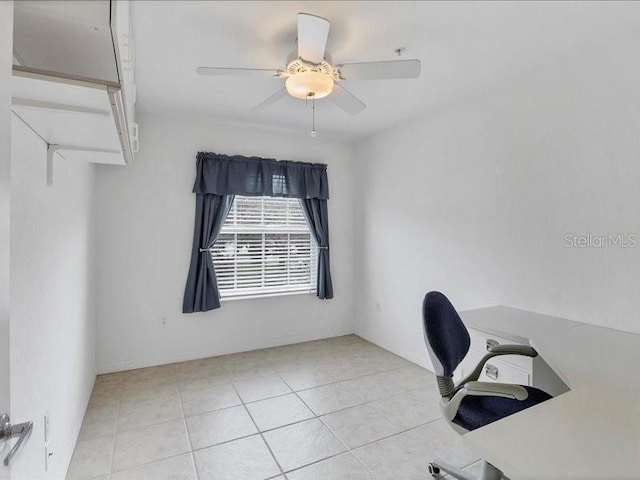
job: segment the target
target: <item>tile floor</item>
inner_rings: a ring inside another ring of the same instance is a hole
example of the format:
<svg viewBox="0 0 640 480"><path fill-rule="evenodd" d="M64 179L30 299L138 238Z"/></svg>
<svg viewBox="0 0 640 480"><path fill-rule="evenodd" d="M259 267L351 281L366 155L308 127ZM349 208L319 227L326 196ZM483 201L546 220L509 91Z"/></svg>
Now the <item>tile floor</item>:
<svg viewBox="0 0 640 480"><path fill-rule="evenodd" d="M460 438L441 420L435 379L431 373L354 335L99 376L96 382L67 476L68 480L93 479L98 480L327 480L426 480L426 463L437 457L471 470L478 470L478 456L463 446Z"/></svg>

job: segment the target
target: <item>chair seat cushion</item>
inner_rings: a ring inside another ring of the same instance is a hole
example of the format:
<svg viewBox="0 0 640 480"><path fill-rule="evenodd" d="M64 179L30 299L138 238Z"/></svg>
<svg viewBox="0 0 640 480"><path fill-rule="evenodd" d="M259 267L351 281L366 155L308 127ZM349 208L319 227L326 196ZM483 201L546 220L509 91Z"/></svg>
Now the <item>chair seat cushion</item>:
<svg viewBox="0 0 640 480"><path fill-rule="evenodd" d="M522 401L509 398L494 396L468 396L463 399L453 420L454 423L470 431L478 428L528 408L532 406L552 398L549 394L539 389L527 386L522 386L528 391L528 398Z"/></svg>

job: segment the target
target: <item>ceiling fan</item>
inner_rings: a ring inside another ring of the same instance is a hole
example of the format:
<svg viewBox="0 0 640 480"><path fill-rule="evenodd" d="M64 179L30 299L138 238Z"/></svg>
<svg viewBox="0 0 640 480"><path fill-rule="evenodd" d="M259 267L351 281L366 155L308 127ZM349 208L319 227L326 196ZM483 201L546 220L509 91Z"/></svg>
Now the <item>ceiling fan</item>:
<svg viewBox="0 0 640 480"><path fill-rule="evenodd" d="M387 61L334 64L325 50L330 26L330 22L322 17L304 13L298 13L298 51L291 54L284 69L206 67L197 67L197 73L201 75L259 75L273 76L285 79L284 86L264 101L251 110L254 111L266 109L288 94L295 98L314 101L325 97L348 114L354 115L364 110L367 106L342 86L343 81L355 80L400 79L420 77L421 64L419 59ZM396 53L401 54L404 49L397 49Z"/></svg>

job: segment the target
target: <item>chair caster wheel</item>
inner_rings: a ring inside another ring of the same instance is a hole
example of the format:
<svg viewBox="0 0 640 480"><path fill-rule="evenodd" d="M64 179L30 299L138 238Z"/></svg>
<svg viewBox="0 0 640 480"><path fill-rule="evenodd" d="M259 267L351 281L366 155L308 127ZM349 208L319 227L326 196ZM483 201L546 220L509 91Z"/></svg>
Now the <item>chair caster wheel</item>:
<svg viewBox="0 0 640 480"><path fill-rule="evenodd" d="M428 472L435 478L439 478L440 470L439 468L431 463L429 463L428 466Z"/></svg>

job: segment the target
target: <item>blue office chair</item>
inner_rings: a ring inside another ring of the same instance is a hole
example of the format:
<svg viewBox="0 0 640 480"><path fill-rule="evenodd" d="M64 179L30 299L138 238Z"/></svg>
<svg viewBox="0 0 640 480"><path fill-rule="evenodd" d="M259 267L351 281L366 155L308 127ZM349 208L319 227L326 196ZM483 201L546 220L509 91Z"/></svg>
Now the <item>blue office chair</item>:
<svg viewBox="0 0 640 480"><path fill-rule="evenodd" d="M538 354L532 347L523 345L499 345L488 348L488 352L471 373L455 385L452 378L454 371L465 357L470 347L470 335L452 304L442 293L434 291L426 294L423 304L423 317L425 342L434 368L441 397L440 408L445 420L456 432L463 434L552 398L549 394L533 387L501 383L477 382L486 362L491 358L500 355L522 355L534 357ZM499 480L504 477L501 470L483 460L481 477L477 479L468 473L442 462L435 461L429 464L429 472L438 479L441 470L460 480Z"/></svg>

